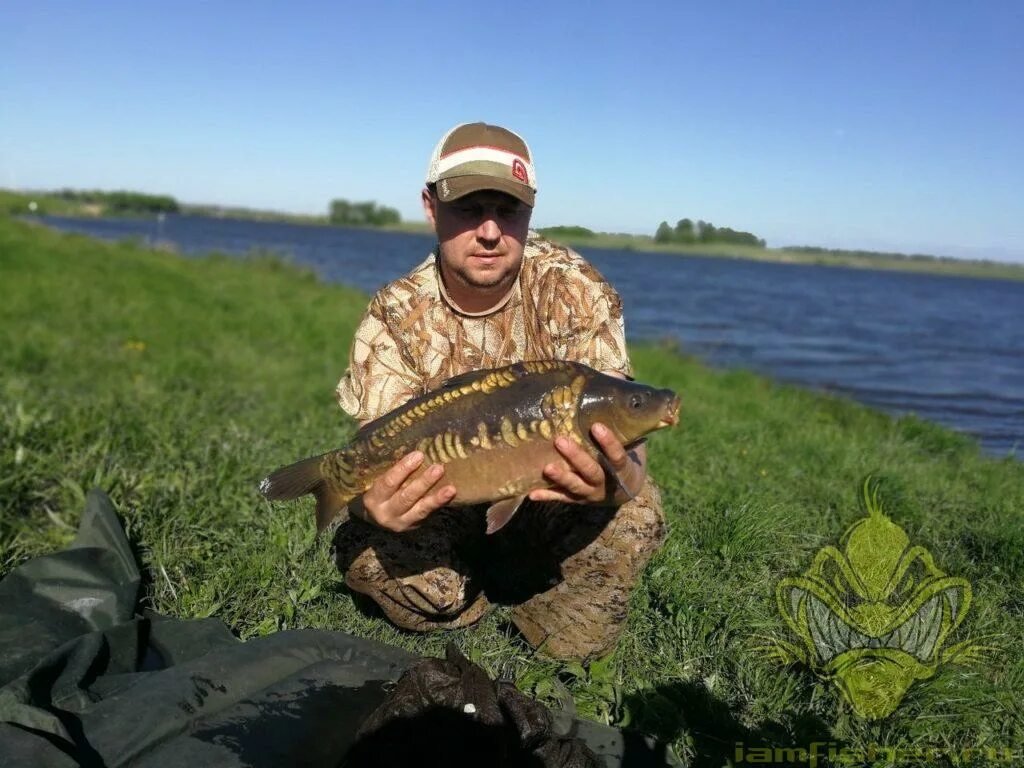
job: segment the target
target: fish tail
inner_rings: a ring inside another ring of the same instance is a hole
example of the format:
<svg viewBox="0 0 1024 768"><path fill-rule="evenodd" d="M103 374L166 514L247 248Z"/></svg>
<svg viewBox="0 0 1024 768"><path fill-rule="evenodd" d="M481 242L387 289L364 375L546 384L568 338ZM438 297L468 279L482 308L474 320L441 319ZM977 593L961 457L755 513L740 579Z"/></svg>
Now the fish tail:
<svg viewBox="0 0 1024 768"><path fill-rule="evenodd" d="M268 500L292 500L307 494L313 494L316 499L316 516L318 533L328 527L356 494L346 493L340 489L324 475L324 460L332 458L329 454L305 459L277 470L264 479L259 486L261 494Z"/></svg>
<svg viewBox="0 0 1024 768"><path fill-rule="evenodd" d="M323 456L315 456L300 461L277 470L261 481L259 488L262 495L269 500L292 500L309 493L314 493L317 487L325 482L321 467Z"/></svg>

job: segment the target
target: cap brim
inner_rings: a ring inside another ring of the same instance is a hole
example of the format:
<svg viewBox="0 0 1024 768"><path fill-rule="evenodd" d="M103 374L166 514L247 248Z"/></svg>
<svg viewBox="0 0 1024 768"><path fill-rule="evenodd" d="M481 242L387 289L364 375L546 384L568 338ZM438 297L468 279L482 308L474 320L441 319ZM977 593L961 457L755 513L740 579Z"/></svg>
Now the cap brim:
<svg viewBox="0 0 1024 768"><path fill-rule="evenodd" d="M436 185L438 197L442 202L450 202L472 193L485 190L494 190L509 194L532 208L535 202L535 191L529 187L513 180L481 175L467 175L440 179Z"/></svg>

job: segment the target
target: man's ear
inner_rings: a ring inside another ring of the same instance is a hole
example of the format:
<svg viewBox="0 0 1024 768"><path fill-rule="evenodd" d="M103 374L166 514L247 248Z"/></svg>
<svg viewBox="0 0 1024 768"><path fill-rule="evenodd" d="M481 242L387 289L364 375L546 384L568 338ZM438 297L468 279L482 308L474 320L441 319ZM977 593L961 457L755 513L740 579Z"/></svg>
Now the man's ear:
<svg viewBox="0 0 1024 768"><path fill-rule="evenodd" d="M430 189L431 188L425 186L421 193L421 200L426 218L432 228L436 228L436 209L437 199Z"/></svg>

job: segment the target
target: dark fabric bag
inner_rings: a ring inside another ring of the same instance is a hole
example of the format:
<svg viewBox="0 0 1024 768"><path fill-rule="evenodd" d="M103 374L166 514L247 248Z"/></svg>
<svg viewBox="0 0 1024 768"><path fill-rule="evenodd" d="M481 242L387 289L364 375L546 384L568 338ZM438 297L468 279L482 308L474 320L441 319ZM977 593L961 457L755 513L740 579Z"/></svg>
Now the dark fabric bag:
<svg viewBox="0 0 1024 768"><path fill-rule="evenodd" d="M485 765L500 768L516 766L535 766L539 768L598 768L603 765L582 740L553 733L551 716L546 707L524 695L508 681L493 682L484 670L466 659L454 645L448 644L445 659L424 659L406 672L388 698L364 723L358 732L358 740L344 764L353 768L391 768L424 764L424 756L437 750L437 764L454 767Z"/></svg>
<svg viewBox="0 0 1024 768"><path fill-rule="evenodd" d="M351 765L388 734L407 734L408 721L429 722L430 713L404 717L411 700L400 695L414 682L429 709L446 695L463 717L466 702L474 704L480 717L467 722L470 728L495 726L503 735L487 748L524 750L532 765L666 765L666 752L643 738L589 722L555 716L505 683L492 684L485 672L454 652L447 660L422 660L402 650L337 632L295 629L240 643L219 619L181 620L135 613L141 574L107 495L95 490L89 494L78 534L69 549L27 561L0 581L0 766L225 766L339 766L349 754ZM452 764L452 757L466 752L443 730L434 730L435 753L421 752L415 765ZM407 684L393 684L408 669ZM588 749L599 763L586 763Z"/></svg>

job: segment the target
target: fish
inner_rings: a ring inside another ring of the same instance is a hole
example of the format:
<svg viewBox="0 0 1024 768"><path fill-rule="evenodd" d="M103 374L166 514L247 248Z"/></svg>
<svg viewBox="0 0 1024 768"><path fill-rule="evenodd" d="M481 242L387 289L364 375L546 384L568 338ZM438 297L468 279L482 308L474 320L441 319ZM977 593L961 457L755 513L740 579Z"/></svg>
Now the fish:
<svg viewBox="0 0 1024 768"><path fill-rule="evenodd" d="M487 533L494 533L508 523L531 490L553 486L542 474L547 464L564 460L554 447L556 437L567 436L599 461L616 483L623 485L589 433L596 422L606 425L624 446L633 446L652 431L677 424L680 399L677 393L608 375L578 362L542 359L461 374L363 426L346 446L276 470L260 483L260 491L267 500L292 500L311 493L315 496L318 534L343 517L348 503L365 492L402 457L417 449L425 455L425 460L406 482L411 482L434 463L445 466L444 483L455 485L456 495L446 506L457 507L487 503Z"/></svg>

